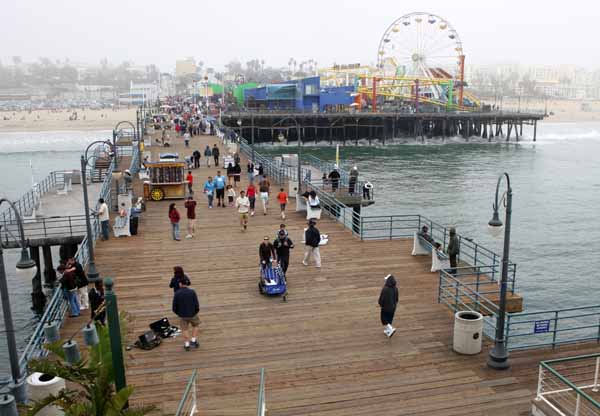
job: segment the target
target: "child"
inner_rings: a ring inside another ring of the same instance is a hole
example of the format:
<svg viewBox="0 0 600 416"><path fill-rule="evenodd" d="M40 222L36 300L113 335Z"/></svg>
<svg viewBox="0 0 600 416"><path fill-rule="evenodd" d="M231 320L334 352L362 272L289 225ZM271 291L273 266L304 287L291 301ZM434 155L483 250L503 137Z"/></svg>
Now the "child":
<svg viewBox="0 0 600 416"><path fill-rule="evenodd" d="M229 205L231 207L235 206L234 205L234 200L236 196L235 190L233 189L232 185L227 185L226 190L227 188L227 193Z"/></svg>
<svg viewBox="0 0 600 416"><path fill-rule="evenodd" d="M285 220L285 211L286 205L288 201L288 196L286 192L285 193L284 188L280 188L280 192L278 193L277 198L279 202L281 211L281 218Z"/></svg>

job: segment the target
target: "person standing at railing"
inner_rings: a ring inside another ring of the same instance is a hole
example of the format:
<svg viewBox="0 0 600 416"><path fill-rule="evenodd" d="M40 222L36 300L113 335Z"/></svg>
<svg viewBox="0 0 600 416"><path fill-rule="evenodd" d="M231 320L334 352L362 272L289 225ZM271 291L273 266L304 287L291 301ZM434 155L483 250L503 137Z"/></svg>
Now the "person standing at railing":
<svg viewBox="0 0 600 416"><path fill-rule="evenodd" d="M381 291L378 302L381 309L380 317L382 325L384 325L384 334L389 338L395 334L396 330L392 325L397 304L399 299L399 295L396 281L393 275L389 274L385 279L385 284Z"/></svg>
<svg viewBox="0 0 600 416"><path fill-rule="evenodd" d="M459 241L457 236L455 227L449 227L449 242L447 248L447 253L449 257L450 265L450 274L456 274L457 262L457 258L459 254L460 249L459 248Z"/></svg>
<svg viewBox="0 0 600 416"><path fill-rule="evenodd" d="M355 193L356 184L358 180L358 176L359 174L357 166L355 166L350 170L349 177L349 194L352 195Z"/></svg>
<svg viewBox="0 0 600 416"><path fill-rule="evenodd" d="M74 257L70 257L67 262L67 268L75 268L75 281L77 289L77 298L80 306L80 310L85 310L89 308L88 289L88 280L85 272L83 267L80 263L76 261Z"/></svg>
<svg viewBox="0 0 600 416"><path fill-rule="evenodd" d="M109 210L108 206L103 198L100 198L98 202L99 202L100 206L97 213L101 226L102 240L109 240L109 225L110 219Z"/></svg>
<svg viewBox="0 0 600 416"><path fill-rule="evenodd" d="M339 186L340 174L337 169L337 165L335 165L333 170L329 173L328 177L331 183L332 191L334 193L335 193Z"/></svg>
<svg viewBox="0 0 600 416"><path fill-rule="evenodd" d="M80 314L80 307L79 303L77 299L77 289L75 273L76 271L75 267L71 267L67 264L62 271L62 276L60 280L61 287L69 305L70 317L78 317ZM61 271L59 267L59 272Z"/></svg>

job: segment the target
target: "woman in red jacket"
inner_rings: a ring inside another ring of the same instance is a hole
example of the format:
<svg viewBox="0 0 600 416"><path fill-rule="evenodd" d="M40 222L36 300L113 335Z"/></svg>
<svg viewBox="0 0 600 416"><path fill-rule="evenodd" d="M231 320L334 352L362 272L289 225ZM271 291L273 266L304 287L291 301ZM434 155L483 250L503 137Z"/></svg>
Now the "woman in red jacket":
<svg viewBox="0 0 600 416"><path fill-rule="evenodd" d="M180 234L179 227L180 215L178 211L175 206L177 205L175 203L171 203L169 206L169 211L168 215L171 223L172 229L172 236L175 241L180 241Z"/></svg>

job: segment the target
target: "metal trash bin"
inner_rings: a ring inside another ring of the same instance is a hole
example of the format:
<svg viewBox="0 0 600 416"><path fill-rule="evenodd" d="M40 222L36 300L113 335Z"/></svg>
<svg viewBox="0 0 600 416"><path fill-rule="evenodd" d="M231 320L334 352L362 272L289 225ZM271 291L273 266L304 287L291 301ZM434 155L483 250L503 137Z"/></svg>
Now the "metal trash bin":
<svg viewBox="0 0 600 416"><path fill-rule="evenodd" d="M453 350L459 354L472 355L480 353L482 349L483 321L483 316L481 313L472 311L460 311L455 314L455 317L453 343Z"/></svg>

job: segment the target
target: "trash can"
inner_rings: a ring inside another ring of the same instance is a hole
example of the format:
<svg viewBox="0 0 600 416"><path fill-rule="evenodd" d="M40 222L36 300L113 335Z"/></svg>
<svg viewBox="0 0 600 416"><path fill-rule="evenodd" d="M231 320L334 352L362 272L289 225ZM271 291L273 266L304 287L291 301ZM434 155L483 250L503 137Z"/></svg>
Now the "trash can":
<svg viewBox="0 0 600 416"><path fill-rule="evenodd" d="M132 215L130 218L130 234L133 235L137 235L138 231L139 217L138 215Z"/></svg>
<svg viewBox="0 0 600 416"><path fill-rule="evenodd" d="M453 350L459 354L472 355L480 353L482 349L483 315L478 312L470 311L460 311L455 314L454 332L453 341Z"/></svg>
<svg viewBox="0 0 600 416"><path fill-rule="evenodd" d="M65 388L65 380L61 378L37 372L32 374L27 378L28 398L34 401L38 401L46 397L51 394L55 395ZM41 411L37 413L37 415L44 416L50 416L63 415L64 413L58 408L54 406L47 406Z"/></svg>

